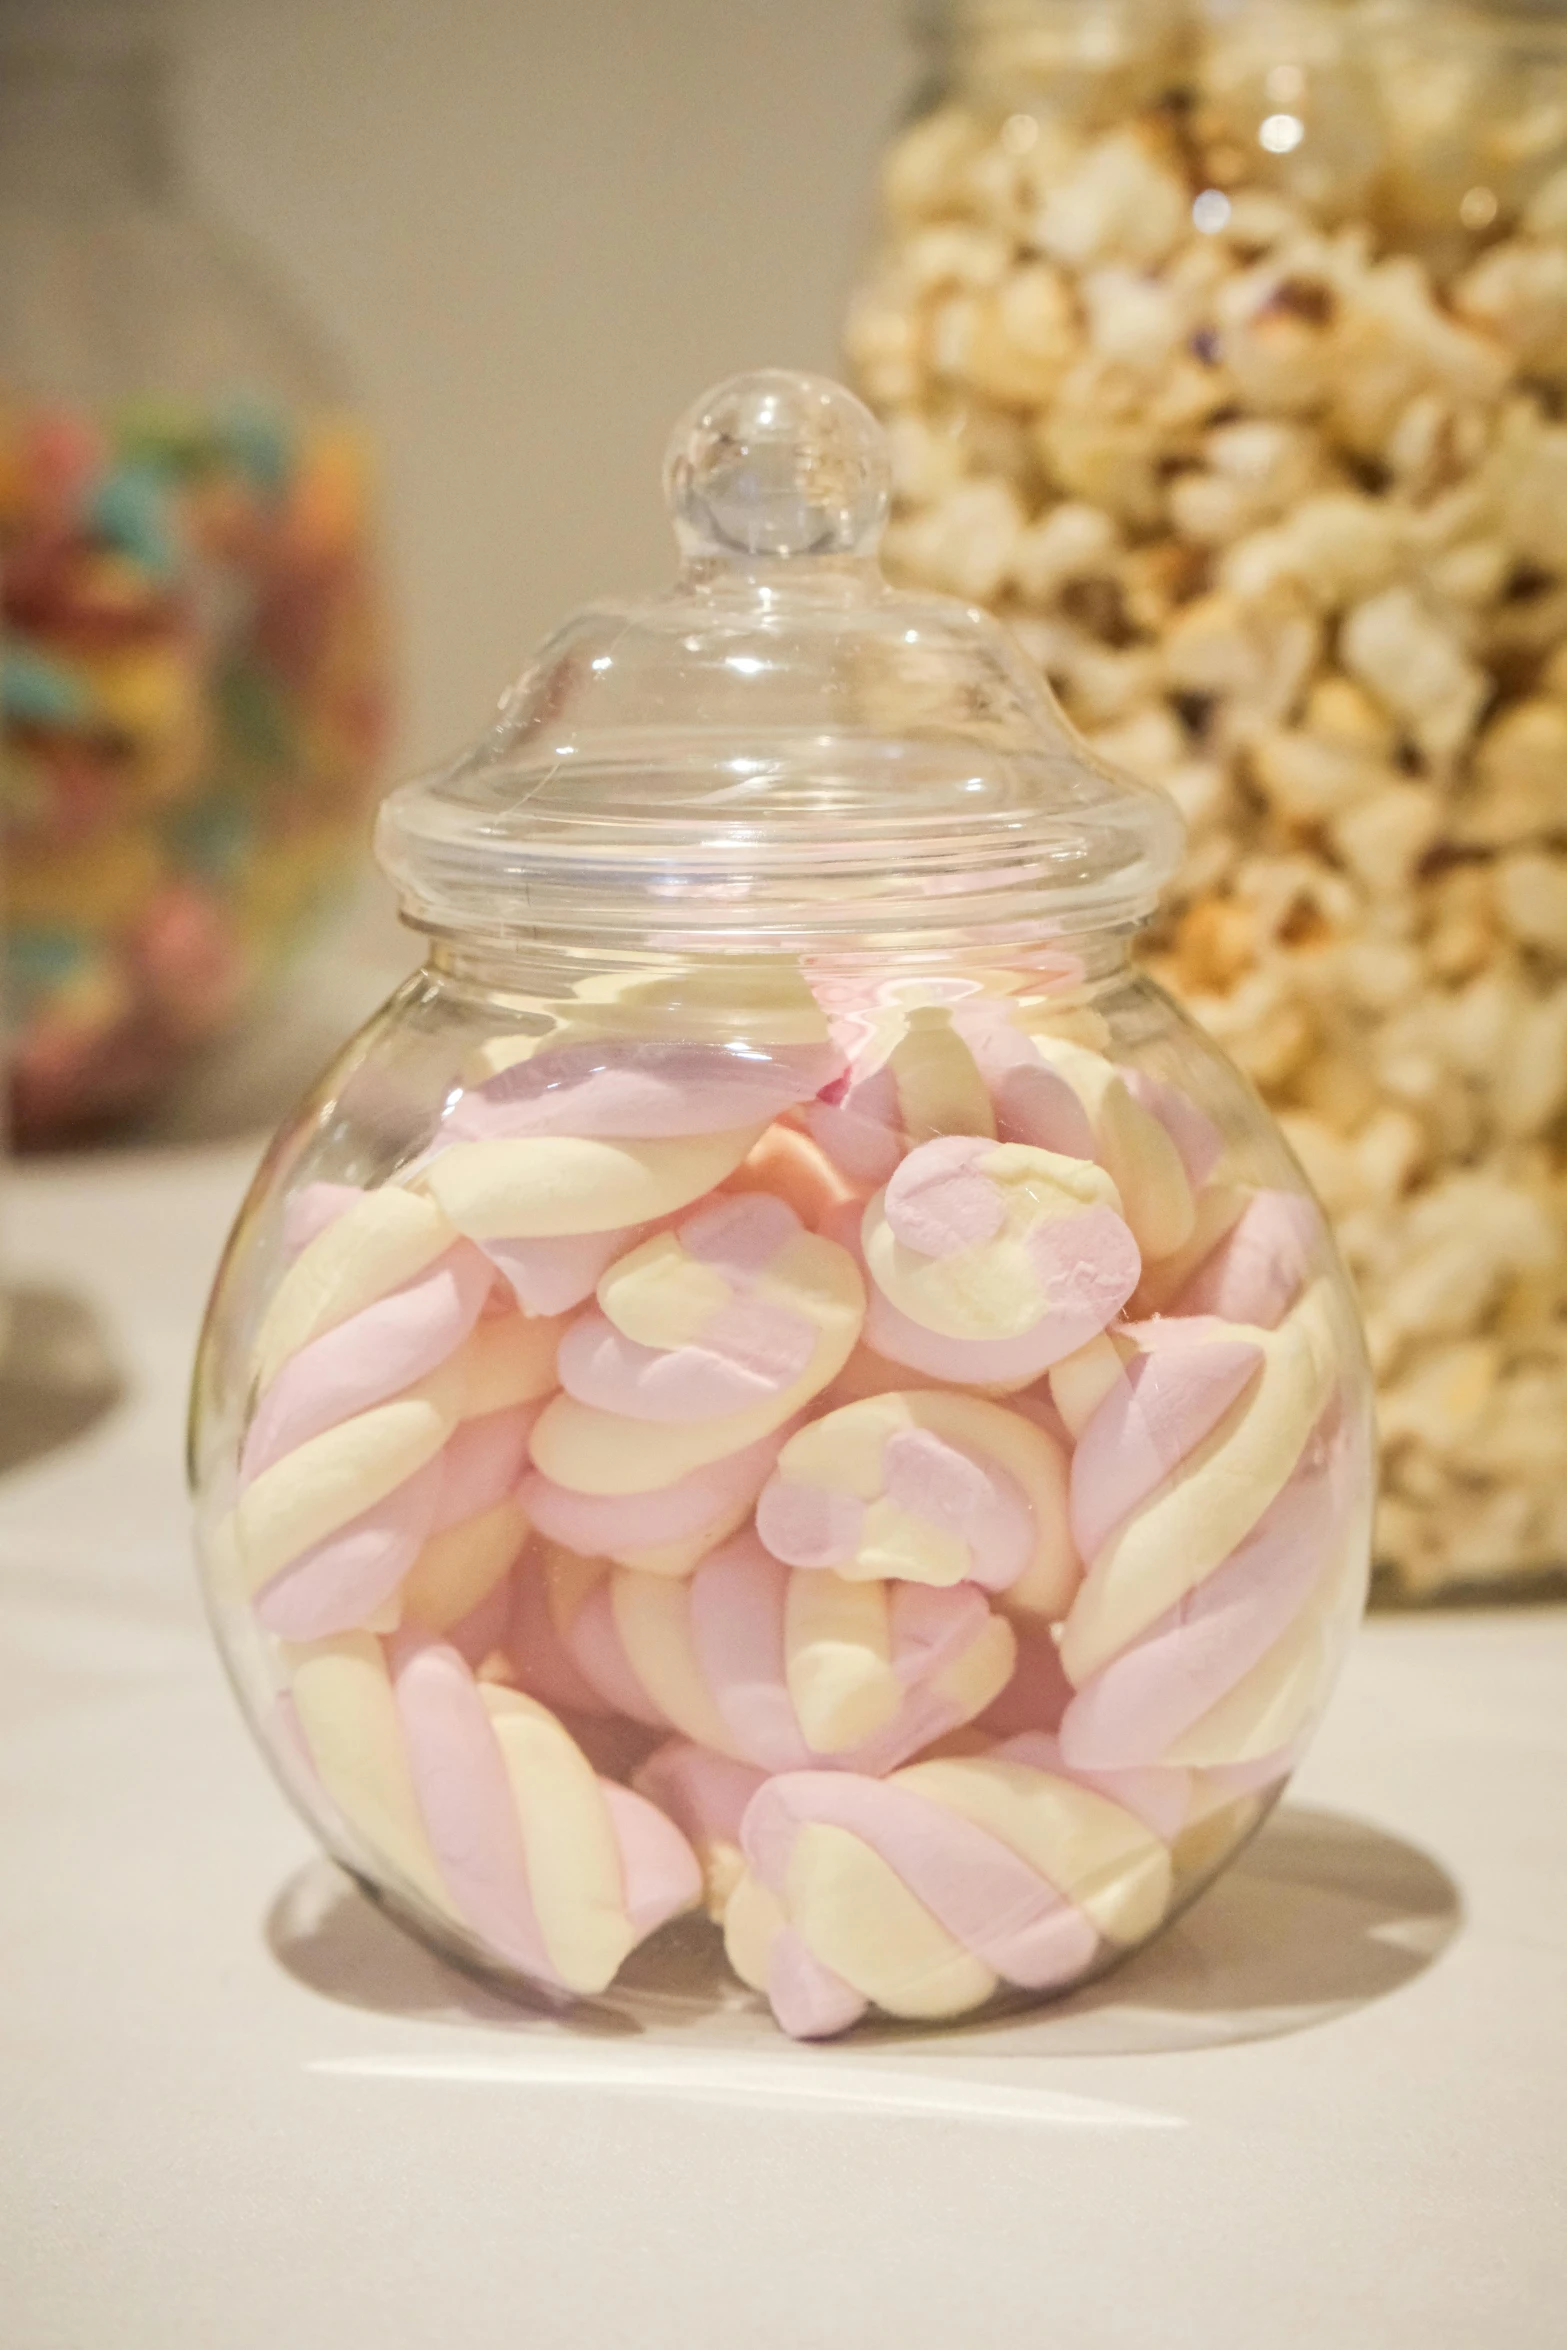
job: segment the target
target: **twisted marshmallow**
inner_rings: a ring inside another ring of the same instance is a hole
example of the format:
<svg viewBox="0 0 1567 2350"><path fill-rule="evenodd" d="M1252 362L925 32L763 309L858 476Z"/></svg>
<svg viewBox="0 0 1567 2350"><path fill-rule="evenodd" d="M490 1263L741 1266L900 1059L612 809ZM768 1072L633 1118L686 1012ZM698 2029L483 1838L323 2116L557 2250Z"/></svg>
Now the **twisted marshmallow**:
<svg viewBox="0 0 1567 2350"><path fill-rule="evenodd" d="M704 1906L714 1923L722 1925L730 1897L746 1869L740 1836L745 1811L767 1775L759 1768L676 1737L663 1743L633 1771L632 1785L676 1824L695 1855L702 1873Z"/></svg>
<svg viewBox="0 0 1567 2350"><path fill-rule="evenodd" d="M1106 1946L1131 1946L1151 1933L1166 1913L1172 1885L1170 1845L1185 1812L1186 1782L1182 1772L1139 1772L1099 1780L1068 1770L1050 1736L1033 1734L1008 1740L986 1754L920 1762L881 1780L830 1773L790 1773L768 1779L746 1807L740 1835L747 1871L730 1894L724 1918L727 1955L742 1979L768 1996L780 2025L796 2036L817 2037L844 2030L873 2006L908 2019L940 2019L982 2007L1004 1984L1038 1992L1077 1979Z"/></svg>
<svg viewBox="0 0 1567 2350"><path fill-rule="evenodd" d="M997 1137L1101 1165L1114 1182L1120 1209L1144 1257L1158 1258L1182 1246L1190 1235L1195 1213L1193 1187L1179 1138L1165 1119L1177 1126L1196 1164L1213 1164L1219 1140L1182 1095L1121 1070L1100 1053L1061 1039L1002 1028L988 1033L978 1049L993 1089Z"/></svg>
<svg viewBox="0 0 1567 2350"><path fill-rule="evenodd" d="M583 1314L566 1334L558 1363L565 1395L597 1411L672 1424L720 1418L759 1406L771 1412L780 1397L797 1397L807 1376L818 1382L823 1307L854 1300L858 1280L834 1244L804 1233L798 1216L783 1200L761 1192L715 1200L613 1265L599 1285L603 1309Z"/></svg>
<svg viewBox="0 0 1567 2350"><path fill-rule="evenodd" d="M1140 1276L1139 1255L1110 1176L1089 1161L1016 1144L994 1145L974 1138L948 1137L913 1149L864 1213L860 1237L872 1285L865 1340L880 1355L960 1384L1028 1379L1086 1343L1118 1313Z"/></svg>
<svg viewBox="0 0 1567 2350"><path fill-rule="evenodd" d="M453 1647L402 1634L386 1649L369 1633L348 1633L290 1652L294 1714L320 1784L358 1840L439 1914L479 1940L486 1953L546 1985L581 1995L603 1991L637 1942L701 1899L697 1861L676 1828L656 1807L623 1786L598 1778L566 1730L545 1708L515 1690L477 1681Z"/></svg>
<svg viewBox="0 0 1567 2350"><path fill-rule="evenodd" d="M989 1091L973 1055L946 1007L931 1006L883 1014L859 1040L848 1070L823 1090L804 1113L809 1132L844 1176L866 1188L886 1184L909 1149L938 1137L956 1134L995 1139L997 1132Z"/></svg>
<svg viewBox="0 0 1567 2350"><path fill-rule="evenodd" d="M831 1411L791 1436L757 1505L757 1530L775 1557L802 1569L832 1569L839 1577L898 1577L936 1587L968 1581L1008 1595L1009 1605L1048 1619L1065 1614L1079 1575L1068 1518L1066 1453L1050 1434L1016 1411L976 1396L919 1389L881 1394Z"/></svg>
<svg viewBox="0 0 1567 2350"><path fill-rule="evenodd" d="M485 1313L494 1276L480 1253L454 1234L430 1201L390 1188L337 1205L285 1272L257 1341L260 1393L242 1451L239 1495L229 1532L239 1580L269 1630L303 1640L376 1620L433 1537L440 1549L426 1579L437 1583L462 1545L455 1537L462 1522L483 1517L490 1548L505 1547L501 1521L494 1520L521 1473L527 1426L519 1411L550 1390L558 1328Z"/></svg>
<svg viewBox="0 0 1567 2350"><path fill-rule="evenodd" d="M972 1585L942 1592L905 1584L849 1583L828 1574L792 1574L747 1533L717 1551L687 1580L674 1580L549 1553L519 1569L509 1649L519 1680L545 1703L572 1711L610 1710L766 1770L809 1768L828 1760L866 1771L886 1770L973 1718L999 1694L1012 1674L1014 1634Z"/></svg>
<svg viewBox="0 0 1567 2350"><path fill-rule="evenodd" d="M448 1141L547 1136L645 1141L700 1136L768 1124L833 1081L842 1059L829 1042L767 1047L747 1043L605 1037L573 1042L511 1040L488 1050L485 1075L461 1094L442 1125ZM500 1054L514 1045L517 1057L503 1061Z"/></svg>
<svg viewBox="0 0 1567 2350"><path fill-rule="evenodd" d="M1193 1229L1184 1247L1157 1263L1146 1265L1133 1305L1138 1315L1208 1316L1270 1328L1276 1327L1302 1290L1324 1245L1321 1218L1312 1200L1300 1193L1212 1184L1198 1195Z"/></svg>
<svg viewBox="0 0 1567 2350"><path fill-rule="evenodd" d="M1162 1759L1196 1763L1253 1759L1287 1743L1279 1673L1300 1692L1302 1675L1285 1663L1299 1648L1313 1594L1330 1588L1343 1543L1342 1479L1329 1411L1335 1397L1335 1353L1323 1295L1314 1290L1274 1332L1205 1319L1157 1321L1098 1344L1094 1360L1063 1367L1051 1382L1065 1417L1080 1429L1072 1466L1071 1521L1087 1573L1061 1633L1061 1662L1078 1692L1062 1721L1063 1752L1075 1762L1104 1767ZM1280 1640L1288 1644L1269 1669L1258 1669Z"/></svg>
<svg viewBox="0 0 1567 2350"><path fill-rule="evenodd" d="M847 1360L864 1322L864 1289L852 1255L829 1239L805 1232L786 1203L757 1194L718 1201L619 1260L598 1284L600 1314L588 1316L573 1330L567 1363L573 1389L550 1403L533 1433L533 1459L540 1472L559 1486L594 1497L656 1491L769 1437L833 1380Z"/></svg>
<svg viewBox="0 0 1567 2350"><path fill-rule="evenodd" d="M737 1129L644 1140L546 1133L449 1143L422 1166L416 1182L461 1233L486 1244L567 1240L614 1233L669 1215L699 1199L739 1166L764 1129L758 1122Z"/></svg>
<svg viewBox="0 0 1567 2350"><path fill-rule="evenodd" d="M577 1491L533 1470L524 1479L518 1496L531 1522L551 1540L584 1558L601 1559L673 1578L687 1575L718 1545L745 1524L794 1423L785 1426L719 1460L695 1468L669 1484L637 1492L603 1495Z"/></svg>

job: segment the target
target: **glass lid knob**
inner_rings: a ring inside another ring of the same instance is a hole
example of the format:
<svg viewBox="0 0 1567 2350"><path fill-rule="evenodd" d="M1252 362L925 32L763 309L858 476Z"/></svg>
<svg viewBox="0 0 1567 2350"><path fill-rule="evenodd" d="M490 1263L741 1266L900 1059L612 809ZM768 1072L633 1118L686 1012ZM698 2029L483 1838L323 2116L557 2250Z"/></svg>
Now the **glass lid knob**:
<svg viewBox="0 0 1567 2350"><path fill-rule="evenodd" d="M873 551L886 521L891 476L881 427L865 406L842 386L822 377L785 370L766 370L735 376L706 393L675 429L665 461L666 494L682 550L698 563L764 559L865 557Z"/></svg>

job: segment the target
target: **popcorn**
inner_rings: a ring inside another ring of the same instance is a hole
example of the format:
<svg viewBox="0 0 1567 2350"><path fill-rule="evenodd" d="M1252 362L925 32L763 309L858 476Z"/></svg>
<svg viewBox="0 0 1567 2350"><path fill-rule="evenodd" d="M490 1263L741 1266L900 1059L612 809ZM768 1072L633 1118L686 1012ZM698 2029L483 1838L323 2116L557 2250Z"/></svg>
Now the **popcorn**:
<svg viewBox="0 0 1567 2350"><path fill-rule="evenodd" d="M1020 594L1031 603L1046 604L1073 580L1113 577L1123 542L1114 520L1098 506L1066 500L1024 531L1013 560L1013 582Z"/></svg>
<svg viewBox="0 0 1567 2350"><path fill-rule="evenodd" d="M1183 307L1169 287L1122 266L1091 273L1082 282L1081 292L1086 312L1089 344L1096 357L1123 365L1151 378L1157 376L1173 357L1185 327Z"/></svg>
<svg viewBox="0 0 1567 2350"><path fill-rule="evenodd" d="M1524 1140L1545 1134L1567 1103L1567 987L1558 987L1549 997L1521 1005L1496 1066L1492 1088L1494 1116L1502 1133Z"/></svg>
<svg viewBox="0 0 1567 2350"><path fill-rule="evenodd" d="M965 482L939 505L895 527L889 534L889 557L949 592L980 603L993 599L1008 576L1023 529L1023 510L1011 489L1003 481L979 479Z"/></svg>
<svg viewBox="0 0 1567 2350"><path fill-rule="evenodd" d="M1309 491L1323 475L1322 457L1314 435L1284 421L1256 419L1216 427L1206 435L1202 449L1207 470L1178 476L1170 488L1170 514L1179 536L1206 544L1225 545L1277 515Z"/></svg>
<svg viewBox="0 0 1567 2350"><path fill-rule="evenodd" d="M1123 260L1151 267L1166 258L1189 225L1190 199L1182 182L1135 132L1119 132L1093 143L1078 165L1047 193L1033 230L1038 248L1053 258L1080 269L1102 260Z"/></svg>
<svg viewBox="0 0 1567 2350"><path fill-rule="evenodd" d="M1503 859L1497 870L1497 901L1503 921L1520 944L1541 950L1560 960L1567 957L1567 855L1532 852L1515 853Z"/></svg>
<svg viewBox="0 0 1567 2350"><path fill-rule="evenodd" d="M1408 586L1392 587L1349 612L1340 631L1340 650L1348 670L1375 694L1388 712L1402 721L1416 747L1436 762L1449 759L1464 747L1489 696L1489 680Z"/></svg>
<svg viewBox="0 0 1567 2350"><path fill-rule="evenodd" d="M1259 732L1250 746L1250 773L1277 817L1286 825L1312 826L1346 810L1393 781L1393 772L1376 760L1308 729L1267 728Z"/></svg>
<svg viewBox="0 0 1567 2350"><path fill-rule="evenodd" d="M894 416L895 560L911 576L996 605L1104 758L1173 793L1190 827L1186 864L1146 960L1267 1094L1330 1212L1361 1293L1381 1389L1386 1490L1376 1537L1385 1571L1406 1590L1564 1563L1567 1523L1558 1462L1567 1390L1567 164L1546 175L1511 86L1451 77L1407 43L1378 99L1389 127L1385 164L1368 145L1370 57L1328 65L1344 162L1330 199L1290 152L1257 148L1252 114L1272 52L1243 21L1211 18L1187 67L1049 55L1049 112L1030 110L1027 140L971 105L941 105L897 141L885 177L891 244L850 319L851 354L871 399ZM969 88L1005 90L1018 55L1000 31ZM1159 75L1200 92L1185 115L1160 106ZM1496 208L1459 230L1460 199L1488 187Z"/></svg>
<svg viewBox="0 0 1567 2350"><path fill-rule="evenodd" d="M1477 745L1470 787L1454 812L1454 838L1467 847L1510 849L1562 828L1564 781L1567 777L1567 706L1538 696L1517 702L1494 718Z"/></svg>
<svg viewBox="0 0 1567 2350"><path fill-rule="evenodd" d="M1324 610L1334 611L1385 586L1399 570L1401 553L1399 519L1382 504L1359 494L1340 492L1303 499L1284 524L1263 539L1245 542L1226 561L1222 574L1227 585L1243 597L1264 593L1278 581L1293 580Z"/></svg>
<svg viewBox="0 0 1567 2350"><path fill-rule="evenodd" d="M1492 248L1454 285L1454 305L1474 326L1488 330L1513 350L1521 362L1557 374L1567 368L1567 248L1558 243L1508 240Z"/></svg>
<svg viewBox="0 0 1567 2350"><path fill-rule="evenodd" d="M1042 263L1017 269L992 291L948 304L936 328L939 371L1004 404L1039 404L1050 396L1077 355L1078 333L1071 294L1057 271Z"/></svg>
<svg viewBox="0 0 1567 2350"><path fill-rule="evenodd" d="M1192 601L1175 617L1163 644L1166 683L1178 694L1209 698L1225 706L1219 714L1220 730L1239 740L1260 725L1289 716L1318 655L1319 637L1314 619L1285 600L1249 602L1221 593Z"/></svg>
<svg viewBox="0 0 1567 2350"><path fill-rule="evenodd" d="M1336 423L1350 447L1370 457L1377 452L1409 401L1419 393L1435 389L1458 401L1491 401L1500 395L1509 374L1508 355L1499 345L1455 322L1436 303L1424 268L1411 256L1398 256L1363 271L1350 268L1342 273L1345 298L1341 327L1334 339L1338 360L1329 389Z"/></svg>
<svg viewBox="0 0 1567 2350"><path fill-rule="evenodd" d="M1143 404L1137 376L1108 362L1083 360L1062 381L1059 400L1044 412L1037 428L1038 452L1064 491L1103 508L1134 528L1152 527L1162 511L1163 491L1159 468L1162 449L1158 426Z"/></svg>
<svg viewBox="0 0 1567 2350"><path fill-rule="evenodd" d="M1331 837L1346 866L1373 892L1405 892L1411 885L1415 867L1436 838L1441 822L1441 808L1429 787L1391 782L1338 816L1330 827Z"/></svg>

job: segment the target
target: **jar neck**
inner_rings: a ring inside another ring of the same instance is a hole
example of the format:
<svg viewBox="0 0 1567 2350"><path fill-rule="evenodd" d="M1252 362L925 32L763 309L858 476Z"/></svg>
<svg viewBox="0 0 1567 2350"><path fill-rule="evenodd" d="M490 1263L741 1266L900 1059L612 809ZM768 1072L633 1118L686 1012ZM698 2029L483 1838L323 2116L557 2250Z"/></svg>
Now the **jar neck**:
<svg viewBox="0 0 1567 2350"><path fill-rule="evenodd" d="M886 1001L951 1002L984 995L1057 996L1065 1003L1086 1003L1126 983L1132 972L1131 952L1141 924L1083 932L1056 946L996 941L985 946L888 953L869 945L857 952L804 950L799 955L671 952L617 955L612 951L468 938L424 929L403 917L426 937L425 968L434 979L462 992L498 1005L561 1004L619 978L649 984L678 1002L689 988L694 1018L706 1025L723 1024L726 976L739 992L753 987L759 972L770 969L801 979L825 1009L862 1002L872 988Z"/></svg>
<svg viewBox="0 0 1567 2350"><path fill-rule="evenodd" d="M34 16L16 23L0 8L0 201L44 207L99 209L126 203L168 203L178 186L169 59L156 42L144 36L113 43L50 39L38 31Z"/></svg>

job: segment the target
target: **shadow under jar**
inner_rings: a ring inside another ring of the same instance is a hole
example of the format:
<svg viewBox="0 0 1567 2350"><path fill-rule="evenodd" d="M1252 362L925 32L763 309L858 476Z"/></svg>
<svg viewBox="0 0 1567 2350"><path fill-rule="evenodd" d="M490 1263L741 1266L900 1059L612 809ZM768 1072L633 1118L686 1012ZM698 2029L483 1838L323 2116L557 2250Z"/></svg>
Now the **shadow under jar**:
<svg viewBox="0 0 1567 2350"><path fill-rule="evenodd" d="M469 1965L552 1994L613 1998L622 1962L673 1917L707 1909L733 1969L796 2035L832 2035L868 2013L939 2020L1077 1984L1151 1936L1224 1865L1268 1809L1311 1731L1364 1600L1370 1485L1368 1379L1352 1303L1319 1210L1253 1091L1127 954L1179 849L1172 805L1087 752L1003 630L958 603L890 591L875 560L888 494L881 432L855 399L820 379L766 372L718 387L676 432L667 478L685 568L660 599L589 607L545 644L474 751L387 802L379 846L429 961L349 1048L270 1152L221 1268L196 1374L192 1464L211 1613L244 1706L280 1777L326 1843L406 1924Z"/></svg>
<svg viewBox="0 0 1567 2350"><path fill-rule="evenodd" d="M974 597L1006 619L1097 750L1175 795L1188 819L1187 847L1145 959L1260 1087L1324 1200L1358 1288L1378 1383L1384 1482L1375 1549L1385 1588L1402 1596L1562 1586L1567 1528L1557 1456L1567 1399L1567 33L1555 10L1324 0L952 0L930 12L932 73L919 116L896 137L884 166L884 234L849 325L857 381L887 423L896 461L890 575Z"/></svg>

